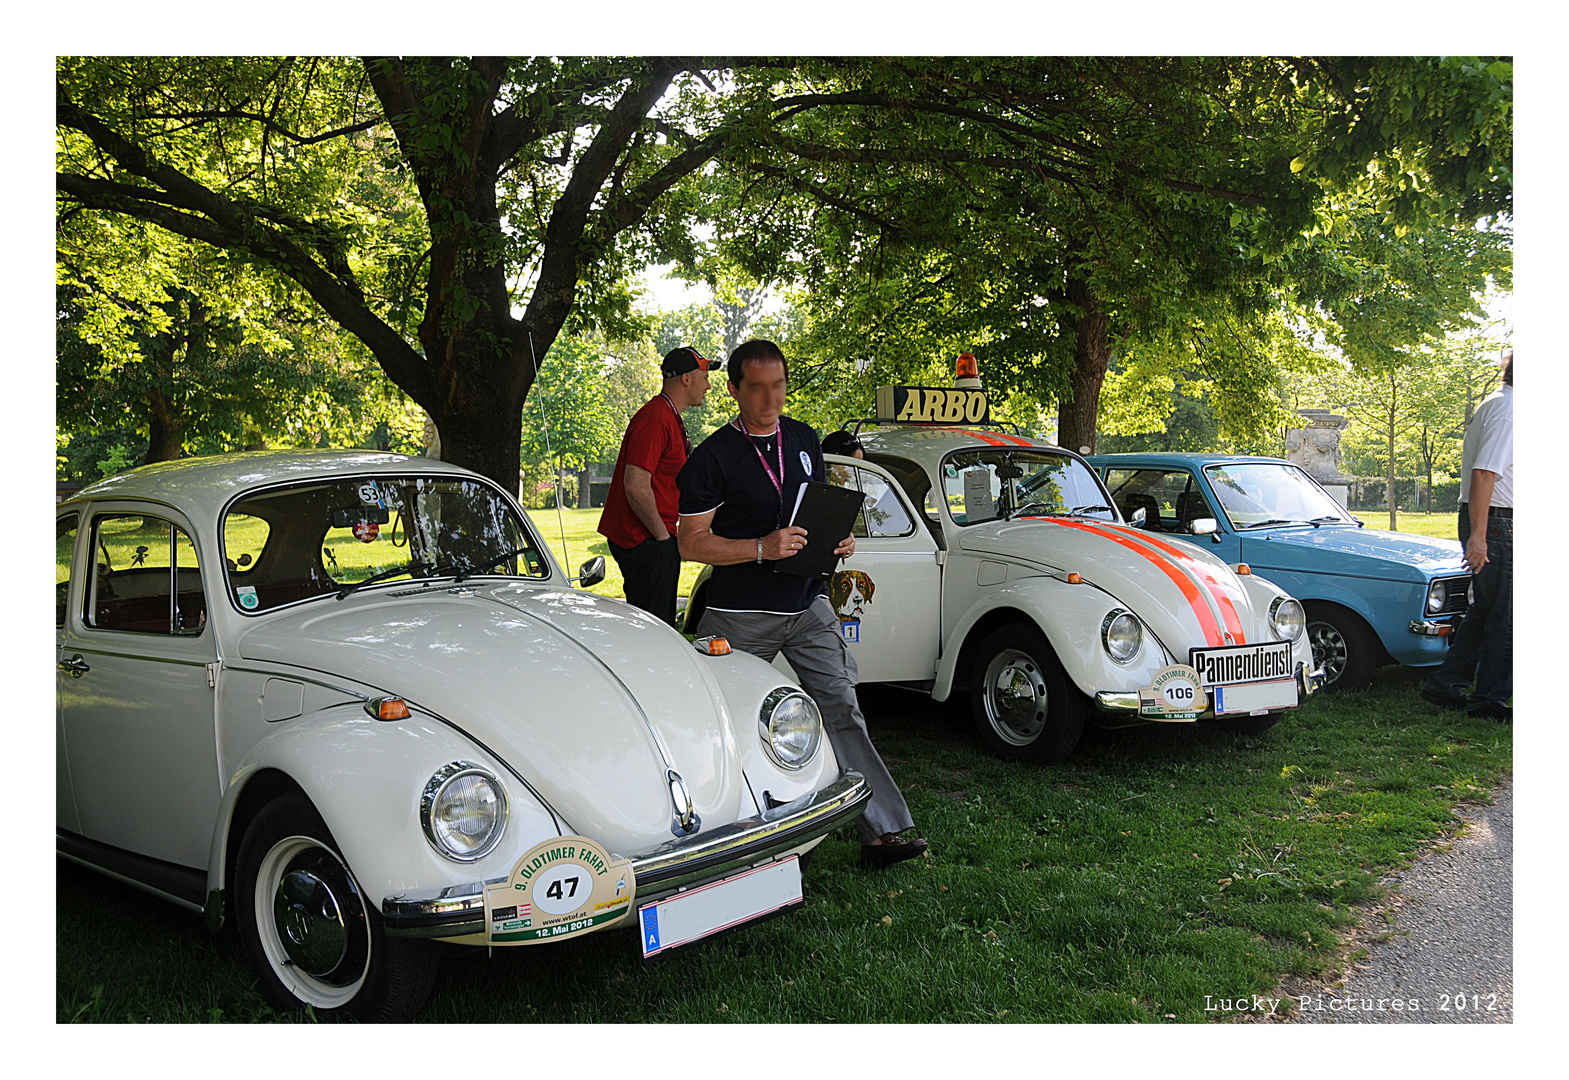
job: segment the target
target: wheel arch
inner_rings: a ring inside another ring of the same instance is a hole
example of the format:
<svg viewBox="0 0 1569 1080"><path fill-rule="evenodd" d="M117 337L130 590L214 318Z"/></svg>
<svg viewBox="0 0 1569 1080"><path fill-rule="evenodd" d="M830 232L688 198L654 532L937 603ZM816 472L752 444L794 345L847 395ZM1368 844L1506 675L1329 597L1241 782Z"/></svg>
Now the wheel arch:
<svg viewBox="0 0 1569 1080"><path fill-rule="evenodd" d="M236 780L225 795L224 808L215 831L212 855L209 862L209 900L206 918L209 930L220 930L229 914L227 901L232 900L232 891L228 886L233 880L240 841L250 823L263 806L286 794L297 794L309 800L308 794L294 779L280 769L269 767L255 770Z"/></svg>
<svg viewBox="0 0 1569 1080"><path fill-rule="evenodd" d="M1003 606L987 611L974 621L966 631L944 694L944 699L955 691L968 689L975 654L981 642L994 630L1009 623L1024 622L1036 627L1051 642L1049 634L1029 612L1015 606Z"/></svg>
<svg viewBox="0 0 1569 1080"><path fill-rule="evenodd" d="M1069 584L1044 574L1007 582L983 594L956 623L948 639L962 641L958 649L950 649L941 657L931 693L935 701L947 701L958 681L968 678L967 666L980 639L997 626L1011 621L1025 622L1035 627L1046 639L1071 684L1088 697L1106 688L1121 688L1131 680L1138 685L1165 664L1163 645L1151 634L1146 637L1148 645L1141 659L1125 667L1116 664L1106 655L1099 639L1103 617L1113 608L1131 608L1106 591L1091 584Z"/></svg>
<svg viewBox="0 0 1569 1080"><path fill-rule="evenodd" d="M1330 608L1356 619L1370 636L1378 649L1379 654L1374 666L1380 666L1398 662L1390 654L1377 628L1365 614L1354 607L1331 599L1315 599L1301 599L1307 619L1311 622L1315 608Z"/></svg>
<svg viewBox="0 0 1569 1080"><path fill-rule="evenodd" d="M252 748L236 769L221 803L208 862L207 922L221 921L222 897L234 881L235 860L244 832L259 810L282 794L297 792L315 809L371 902L378 905L387 896L421 888L440 887L508 873L519 856L541 840L562 832L554 815L514 778L504 763L451 727L420 713L402 721L384 722L369 718L358 703L330 707L312 715L280 723L277 730ZM432 775L444 765L460 760L477 763L497 777L506 793L508 811L507 829L496 849L477 861L462 864L439 856L425 838L419 815L421 794Z"/></svg>

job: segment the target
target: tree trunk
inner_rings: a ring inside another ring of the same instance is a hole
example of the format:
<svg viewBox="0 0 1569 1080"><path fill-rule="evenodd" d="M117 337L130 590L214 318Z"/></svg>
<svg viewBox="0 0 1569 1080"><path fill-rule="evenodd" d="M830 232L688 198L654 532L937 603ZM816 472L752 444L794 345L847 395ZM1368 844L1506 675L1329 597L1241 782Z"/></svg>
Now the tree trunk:
<svg viewBox="0 0 1569 1080"><path fill-rule="evenodd" d="M1391 387L1391 395L1386 427L1388 460L1386 484L1386 497L1389 515L1389 527L1392 532L1397 530L1397 514L1395 494L1395 432L1396 406L1394 377L1391 373L1390 379Z"/></svg>
<svg viewBox="0 0 1569 1080"><path fill-rule="evenodd" d="M1070 276L1066 295L1069 305L1077 309L1075 313L1067 315L1063 321L1074 329L1075 344L1071 399L1059 402L1058 421L1058 444L1076 451L1093 453L1095 449L1099 400L1109 358L1109 317L1102 311L1087 282Z"/></svg>
<svg viewBox="0 0 1569 1080"><path fill-rule="evenodd" d="M167 397L157 387L148 390L146 395L149 407L149 449L142 465L179 459L183 450L183 432L187 422L176 403Z"/></svg>

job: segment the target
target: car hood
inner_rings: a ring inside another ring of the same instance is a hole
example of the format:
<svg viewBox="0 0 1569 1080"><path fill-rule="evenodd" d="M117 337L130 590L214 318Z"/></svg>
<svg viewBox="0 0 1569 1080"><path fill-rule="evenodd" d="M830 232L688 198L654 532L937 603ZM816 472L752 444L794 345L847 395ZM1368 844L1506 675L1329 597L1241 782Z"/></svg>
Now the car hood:
<svg viewBox="0 0 1569 1080"><path fill-rule="evenodd" d="M1170 652L1185 663L1189 648L1273 640L1262 614L1255 611L1243 586L1226 562L1196 546L1127 527L1079 518L1040 518L982 524L965 529L958 543L959 550L976 555L993 555L1045 565L1059 571L1080 573L1085 582L1099 588L1130 609L1151 629Z"/></svg>
<svg viewBox="0 0 1569 1080"><path fill-rule="evenodd" d="M1457 541L1343 525L1325 525L1318 528L1300 527L1267 529L1240 533L1243 541L1243 558L1258 570L1281 569L1383 579L1422 582L1435 576L1467 573L1461 545Z"/></svg>
<svg viewBox="0 0 1569 1080"><path fill-rule="evenodd" d="M572 829L628 856L672 839L673 804L664 761L680 773L705 826L724 824L756 812L750 803L722 693L698 654L667 625L625 604L581 592L516 584L476 585L472 587L380 590L339 600L321 600L269 619L242 635L237 650L244 659L292 665L378 687L448 721L494 752L528 781Z"/></svg>

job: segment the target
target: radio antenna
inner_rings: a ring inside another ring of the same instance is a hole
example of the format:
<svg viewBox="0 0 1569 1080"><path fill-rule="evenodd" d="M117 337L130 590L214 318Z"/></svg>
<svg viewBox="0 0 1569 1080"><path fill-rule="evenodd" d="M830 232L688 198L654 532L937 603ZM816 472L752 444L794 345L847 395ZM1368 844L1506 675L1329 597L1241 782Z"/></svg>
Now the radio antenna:
<svg viewBox="0 0 1569 1080"><path fill-rule="evenodd" d="M562 493L560 477L560 465L551 448L543 396L539 398L542 425L546 443L547 456L552 464L554 483L555 501L563 555L563 569L568 569L570 560L564 528L564 521L562 509ZM539 365L530 330L528 336L534 369L534 387L539 385ZM573 583L580 579L572 577L568 570L568 583Z"/></svg>

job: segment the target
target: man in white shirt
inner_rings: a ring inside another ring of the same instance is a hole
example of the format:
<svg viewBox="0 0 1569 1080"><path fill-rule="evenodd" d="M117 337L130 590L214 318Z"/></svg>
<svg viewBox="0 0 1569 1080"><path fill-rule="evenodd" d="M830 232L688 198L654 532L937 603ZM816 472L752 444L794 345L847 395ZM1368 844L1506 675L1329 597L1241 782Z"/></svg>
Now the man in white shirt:
<svg viewBox="0 0 1569 1080"><path fill-rule="evenodd" d="M1451 640L1451 647L1442 665L1427 678L1420 693L1424 699L1445 709L1464 709L1474 716L1512 723L1512 579L1512 358L1512 349L1504 353L1503 385L1480 405L1467 428L1463 445L1459 534L1468 567L1473 571L1472 602Z"/></svg>

